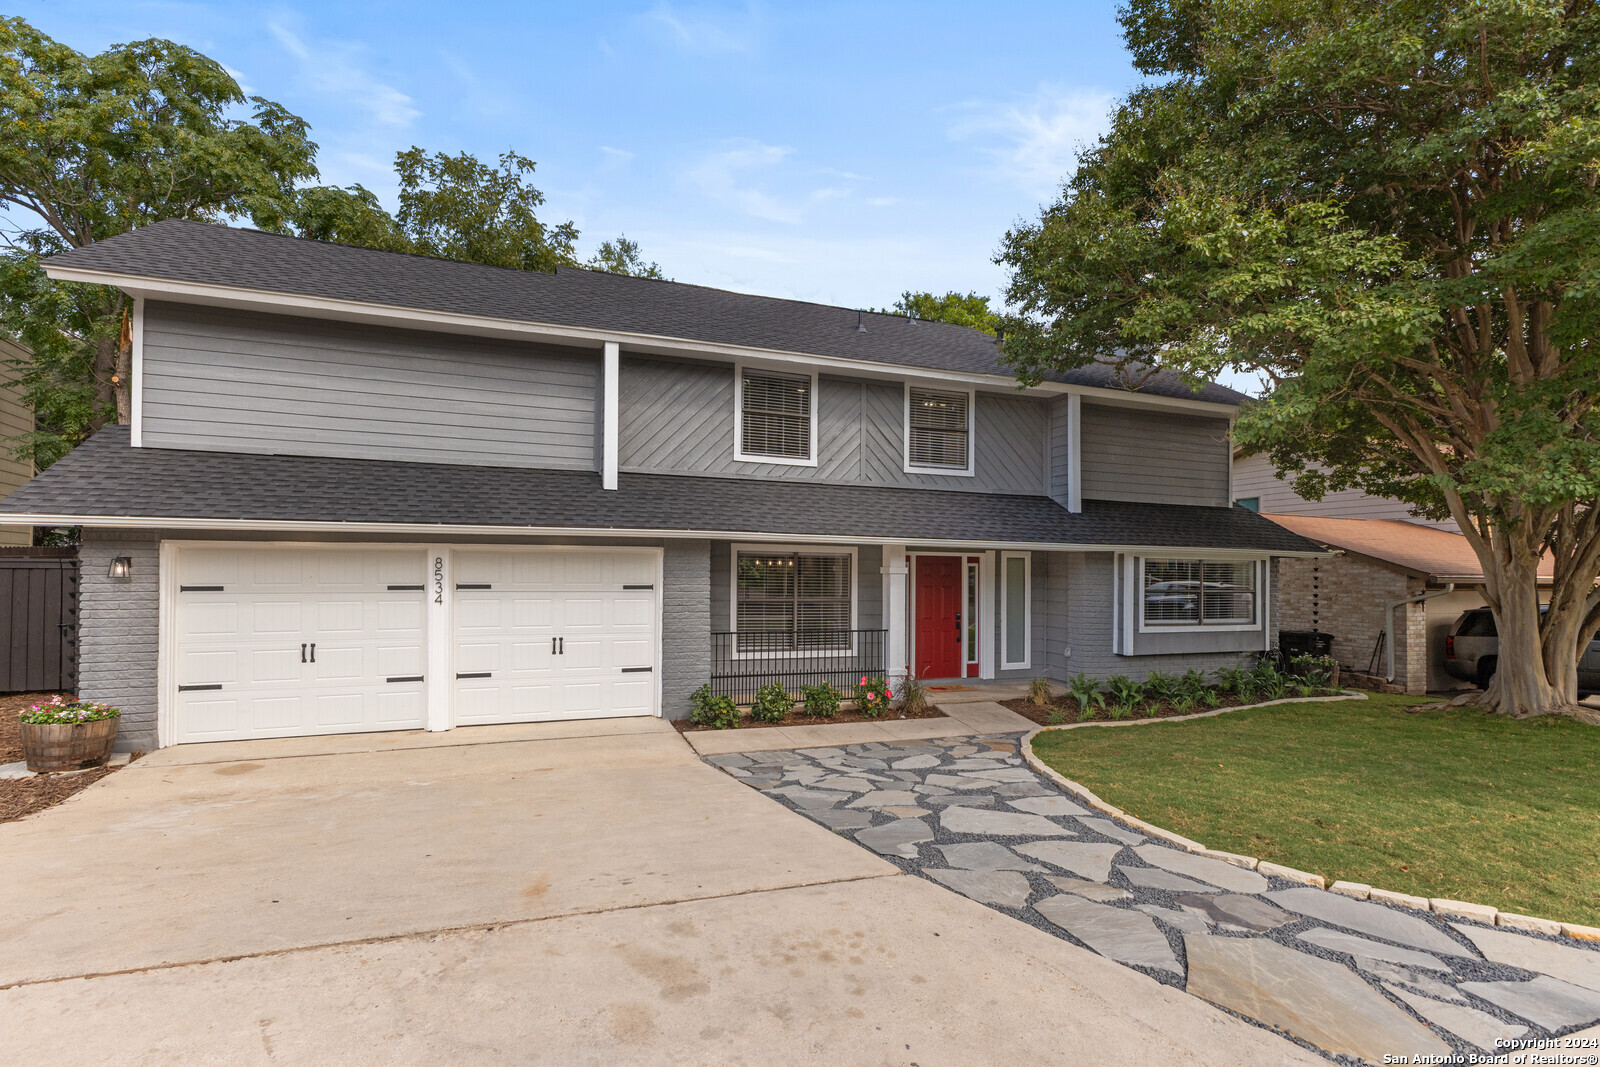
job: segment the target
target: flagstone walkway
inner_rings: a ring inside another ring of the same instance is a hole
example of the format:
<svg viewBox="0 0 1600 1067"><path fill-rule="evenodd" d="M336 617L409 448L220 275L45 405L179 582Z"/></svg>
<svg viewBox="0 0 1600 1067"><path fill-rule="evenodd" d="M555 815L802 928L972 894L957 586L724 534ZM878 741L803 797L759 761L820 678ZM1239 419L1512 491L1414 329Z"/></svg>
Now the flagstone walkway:
<svg viewBox="0 0 1600 1067"><path fill-rule="evenodd" d="M1600 947L1506 930L1344 897L1176 849L1082 806L1023 763L1017 735L987 735L706 756L707 762L900 866L971 898L1293 1037L1340 1062L1383 1062L1383 1056L1497 1052L1496 1041L1528 1041L1569 1033L1600 1021Z"/></svg>

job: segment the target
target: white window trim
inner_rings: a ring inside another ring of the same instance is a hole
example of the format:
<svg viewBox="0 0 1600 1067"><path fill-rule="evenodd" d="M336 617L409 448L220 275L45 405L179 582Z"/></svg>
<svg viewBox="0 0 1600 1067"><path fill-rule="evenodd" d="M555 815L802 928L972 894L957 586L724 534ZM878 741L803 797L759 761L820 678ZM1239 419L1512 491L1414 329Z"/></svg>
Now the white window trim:
<svg viewBox="0 0 1600 1067"><path fill-rule="evenodd" d="M1266 574L1269 568L1269 559L1255 557L1247 560L1255 565L1256 595L1252 620L1244 623L1146 623L1144 616L1145 563L1147 559L1174 559L1219 562L1240 562L1239 556L1209 555L1202 556L1175 555L1169 556L1135 556L1137 566L1129 569L1134 577L1130 606L1140 634L1256 631L1263 628L1262 613L1266 598Z"/></svg>
<svg viewBox="0 0 1600 1067"><path fill-rule="evenodd" d="M1031 669L1032 638L1031 631L1032 620L1031 599L1032 593L1031 552L1000 552L1000 564L996 582L999 591L1001 628L1003 632L1009 615L1007 599L1006 561L1016 557L1024 561L1024 642L1025 656L1022 661L1014 662L1005 660L1008 633L1002 632L1000 642L1001 670Z"/></svg>
<svg viewBox="0 0 1600 1067"><path fill-rule="evenodd" d="M785 367L769 367L759 364L747 364L740 362L734 364L734 460L742 462L811 467L818 467L818 440L819 374L814 368L807 372ZM742 447L743 378L746 368L796 378L810 378L810 409L809 456L804 459L745 453Z"/></svg>
<svg viewBox="0 0 1600 1067"><path fill-rule="evenodd" d="M855 547L840 550L839 546L787 544L738 543L731 545L728 590L729 631L737 635L738 559L740 552L781 554L796 553L817 555L848 556L850 560L850 630L852 634L858 629L859 565L859 550ZM735 639L733 657L738 660L757 659L762 660L816 658L845 654L856 655L856 642L852 639L850 648L785 652L738 652Z"/></svg>
<svg viewBox="0 0 1600 1067"><path fill-rule="evenodd" d="M975 388L950 387L944 384L928 384L905 381L903 391L902 445L903 472L913 474L970 477L975 476L975 443L977 430L976 419ZM964 393L967 398L967 461L964 469L916 466L912 463L910 453L910 434L911 392L913 388L929 389L935 391L957 394Z"/></svg>

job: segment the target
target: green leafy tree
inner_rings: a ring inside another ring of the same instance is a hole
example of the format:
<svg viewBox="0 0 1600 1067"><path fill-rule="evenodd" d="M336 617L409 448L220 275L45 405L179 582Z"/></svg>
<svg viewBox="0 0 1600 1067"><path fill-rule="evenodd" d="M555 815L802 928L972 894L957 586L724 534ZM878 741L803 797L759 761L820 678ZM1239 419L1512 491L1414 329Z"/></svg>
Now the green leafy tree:
<svg viewBox="0 0 1600 1067"><path fill-rule="evenodd" d="M989 298L973 292L963 294L952 290L941 296L936 296L930 292L905 291L890 309L878 313L903 315L921 319L966 326L994 335L1000 318L989 306Z"/></svg>
<svg viewBox="0 0 1600 1067"><path fill-rule="evenodd" d="M583 265L589 268L619 274L668 281L657 263L644 261L638 243L621 234L616 240L602 242L594 256Z"/></svg>
<svg viewBox="0 0 1600 1067"><path fill-rule="evenodd" d="M1593 0L1133 0L1120 13L1129 47L1148 80L1118 105L1107 133L1084 154L1056 204L1007 235L1000 258L1011 270L1005 353L1024 377L1113 357L1132 375L1165 366L1196 382L1226 369L1265 375L1269 395L1241 413L1238 443L1268 453L1304 496L1352 486L1412 502L1426 515L1455 517L1480 561L1499 626L1499 668L1487 699L1514 715L1576 710L1576 657L1600 625L1600 423L1594 407L1600 388L1600 196L1600 12ZM1549 612L1541 620L1535 570L1543 551L1554 556L1555 582Z"/></svg>
<svg viewBox="0 0 1600 1067"><path fill-rule="evenodd" d="M43 467L102 424L127 418L129 367L122 327L128 300L114 288L51 281L43 275L40 259L167 218L217 219L273 210L296 180L313 174L314 149L304 122L272 101L245 96L223 67L191 49L160 39L117 45L95 56L84 55L47 37L20 18L0 19L0 200L9 216L0 227L0 328L32 350L33 360L8 369L37 415L38 429L16 449ZM246 104L252 112L248 120L229 116Z"/></svg>

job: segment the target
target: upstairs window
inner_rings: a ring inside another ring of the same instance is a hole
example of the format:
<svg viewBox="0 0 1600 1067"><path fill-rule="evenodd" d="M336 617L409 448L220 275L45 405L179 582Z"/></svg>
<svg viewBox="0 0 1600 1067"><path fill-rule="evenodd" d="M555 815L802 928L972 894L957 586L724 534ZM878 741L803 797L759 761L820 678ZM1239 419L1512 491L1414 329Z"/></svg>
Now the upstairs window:
<svg viewBox="0 0 1600 1067"><path fill-rule="evenodd" d="M741 369L739 373L736 442L736 460L814 465L815 408L814 403L815 378L754 369Z"/></svg>
<svg viewBox="0 0 1600 1067"><path fill-rule="evenodd" d="M1146 627L1252 626L1256 624L1260 563L1254 560L1224 561L1189 559L1143 559L1142 564L1142 599L1141 624Z"/></svg>
<svg viewBox="0 0 1600 1067"><path fill-rule="evenodd" d="M968 475L972 473L973 444L971 431L974 394L969 391L947 391L908 386L906 405L906 472Z"/></svg>

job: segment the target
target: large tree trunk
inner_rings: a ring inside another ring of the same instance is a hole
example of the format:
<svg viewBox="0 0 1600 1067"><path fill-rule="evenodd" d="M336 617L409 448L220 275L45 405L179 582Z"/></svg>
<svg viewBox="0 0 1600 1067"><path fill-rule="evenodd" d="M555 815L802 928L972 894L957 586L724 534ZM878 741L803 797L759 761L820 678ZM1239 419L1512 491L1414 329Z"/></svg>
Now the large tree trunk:
<svg viewBox="0 0 1600 1067"><path fill-rule="evenodd" d="M1495 607L1498 636L1498 651L1495 675L1488 691L1488 702L1499 711L1519 717L1557 711L1576 700L1576 678L1574 669L1569 698L1565 699L1547 674L1541 631L1537 581L1537 564L1529 567L1515 559L1501 561L1498 603Z"/></svg>

